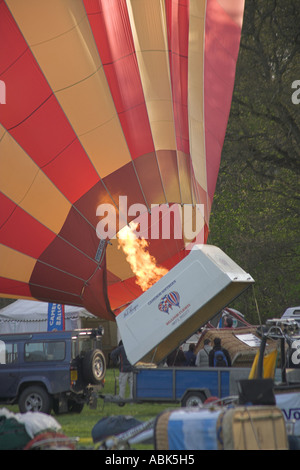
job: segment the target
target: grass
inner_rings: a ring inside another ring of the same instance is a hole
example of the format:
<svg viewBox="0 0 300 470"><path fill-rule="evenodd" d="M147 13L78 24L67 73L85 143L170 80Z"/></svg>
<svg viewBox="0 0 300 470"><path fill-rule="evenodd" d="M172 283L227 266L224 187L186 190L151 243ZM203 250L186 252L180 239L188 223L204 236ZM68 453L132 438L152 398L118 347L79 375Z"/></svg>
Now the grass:
<svg viewBox="0 0 300 470"><path fill-rule="evenodd" d="M79 445L86 446L93 446L91 432L93 427L101 418L110 416L123 415L129 415L141 421L147 421L154 418L166 409L171 407L169 403L127 403L121 407L116 403L109 402L99 399L96 410L92 410L87 405L79 415L69 414L55 416L62 427L63 432L70 437L80 437ZM114 369L108 369L106 374L105 385L103 392L105 394L115 394L115 384L118 374ZM150 449L149 445L137 444L136 449Z"/></svg>
<svg viewBox="0 0 300 470"><path fill-rule="evenodd" d="M93 442L91 433L93 428L98 421L104 417L120 415L129 415L141 421L147 421L157 416L166 409L175 408L179 405L175 404L167 403L128 403L121 407L116 403L107 402L99 397L96 409L91 409L86 405L80 414L70 414L52 415L62 427L62 431L66 436L79 438L77 447L82 449L86 448L91 449L95 447ZM105 385L103 391L104 394L115 394L115 380L117 380L118 372L114 369L108 369L106 373ZM146 450L153 449L153 446L146 444L135 444L134 448L140 450ZM16 413L20 412L17 406L6 407Z"/></svg>

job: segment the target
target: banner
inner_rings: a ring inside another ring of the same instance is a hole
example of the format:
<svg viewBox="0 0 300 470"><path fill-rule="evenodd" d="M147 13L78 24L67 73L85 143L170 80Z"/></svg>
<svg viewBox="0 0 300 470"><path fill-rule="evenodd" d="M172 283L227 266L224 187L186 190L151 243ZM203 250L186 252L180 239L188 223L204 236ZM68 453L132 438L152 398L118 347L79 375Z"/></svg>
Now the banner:
<svg viewBox="0 0 300 470"><path fill-rule="evenodd" d="M65 328L65 318L64 305L60 304L50 303L48 305L48 331L63 331Z"/></svg>
<svg viewBox="0 0 300 470"><path fill-rule="evenodd" d="M293 429L293 432L296 436L300 436L300 394L296 392L284 393L276 395L276 404L282 411L286 422L289 426L289 434Z"/></svg>

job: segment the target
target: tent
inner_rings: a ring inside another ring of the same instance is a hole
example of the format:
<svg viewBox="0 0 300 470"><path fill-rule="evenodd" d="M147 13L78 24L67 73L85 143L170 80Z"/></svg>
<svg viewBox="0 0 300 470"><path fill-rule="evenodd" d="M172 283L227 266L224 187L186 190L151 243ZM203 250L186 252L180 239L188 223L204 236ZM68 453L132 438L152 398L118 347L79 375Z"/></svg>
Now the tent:
<svg viewBox="0 0 300 470"><path fill-rule="evenodd" d="M47 331L48 319L48 303L44 302L34 301L19 299L0 310L0 334ZM72 330L83 327L83 320L88 319L94 320L97 318L85 309L81 307L65 305L65 330Z"/></svg>
<svg viewBox="0 0 300 470"><path fill-rule="evenodd" d="M47 331L48 325L48 302L43 302L19 299L0 310L0 334L8 334L34 332L40 332ZM85 308L76 306L65 305L65 330L72 330L80 328L94 328L101 324L104 328L104 335L102 339L102 348L107 360L109 352L118 345L118 337L117 326L115 322L111 322L107 320L102 320L88 312Z"/></svg>

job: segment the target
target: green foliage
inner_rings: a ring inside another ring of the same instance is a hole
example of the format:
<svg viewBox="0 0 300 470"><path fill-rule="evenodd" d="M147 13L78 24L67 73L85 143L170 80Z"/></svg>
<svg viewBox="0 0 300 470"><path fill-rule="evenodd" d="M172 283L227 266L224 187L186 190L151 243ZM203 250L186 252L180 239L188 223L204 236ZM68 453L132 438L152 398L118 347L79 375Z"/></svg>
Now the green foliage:
<svg viewBox="0 0 300 470"><path fill-rule="evenodd" d="M292 103L292 82L300 78L300 11L298 1L252 0L246 2L243 28L231 112L222 154L220 172L211 214L209 243L216 244L253 276L256 282L255 293L251 290L235 302L235 307L241 310L250 322L259 323L255 301L256 297L262 320L281 315L287 307L300 304L299 274L299 232L299 192L300 106Z"/></svg>
<svg viewBox="0 0 300 470"><path fill-rule="evenodd" d="M282 179L278 176L273 180L267 180L263 183L249 169L240 174L237 165L233 165L230 172L221 172L212 211L210 229L209 243L215 244L221 248L242 267L253 276L256 282L255 290L261 316L263 320L272 316L281 316L287 306L299 305L299 219L296 209L296 200L287 198L281 191L281 184L288 182L288 176L291 180L294 174L286 170L282 170ZM236 302L236 307L244 313L249 321L257 323L258 319L254 299L253 292L250 291Z"/></svg>
<svg viewBox="0 0 300 470"><path fill-rule="evenodd" d="M254 171L267 172L280 168L288 168L299 171L300 165L300 156L299 107L292 102L293 89L291 84L296 80L300 80L300 35L299 31L300 17L299 1L295 0L253 0L245 2L245 11L239 55L237 66L234 95L232 101L230 125L227 130L227 139L231 144L231 159L251 166Z"/></svg>

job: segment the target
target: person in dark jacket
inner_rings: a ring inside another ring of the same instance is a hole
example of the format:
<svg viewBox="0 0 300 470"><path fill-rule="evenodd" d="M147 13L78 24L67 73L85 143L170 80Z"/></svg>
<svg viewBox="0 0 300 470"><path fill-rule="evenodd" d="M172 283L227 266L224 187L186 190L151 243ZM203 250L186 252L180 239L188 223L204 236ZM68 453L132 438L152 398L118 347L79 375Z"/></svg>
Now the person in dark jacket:
<svg viewBox="0 0 300 470"><path fill-rule="evenodd" d="M214 344L213 348L209 353L209 367L231 367L231 360L229 352L224 348L221 345L221 340L218 336L214 340Z"/></svg>
<svg viewBox="0 0 300 470"><path fill-rule="evenodd" d="M169 367L178 366L185 366L186 364L186 359L184 353L180 347L176 349L169 354L166 360L166 362Z"/></svg>
<svg viewBox="0 0 300 470"><path fill-rule="evenodd" d="M195 354L195 348L196 350L195 344L190 344L189 347L188 351L184 352L186 361L185 365L188 366L195 366L196 355Z"/></svg>
<svg viewBox="0 0 300 470"><path fill-rule="evenodd" d="M120 398L125 399L126 393L126 385L128 381L129 387L129 398L132 399L133 397L133 367L128 360L124 346L122 341L120 341L118 347L111 352L110 357L115 364L119 363L119 394Z"/></svg>

